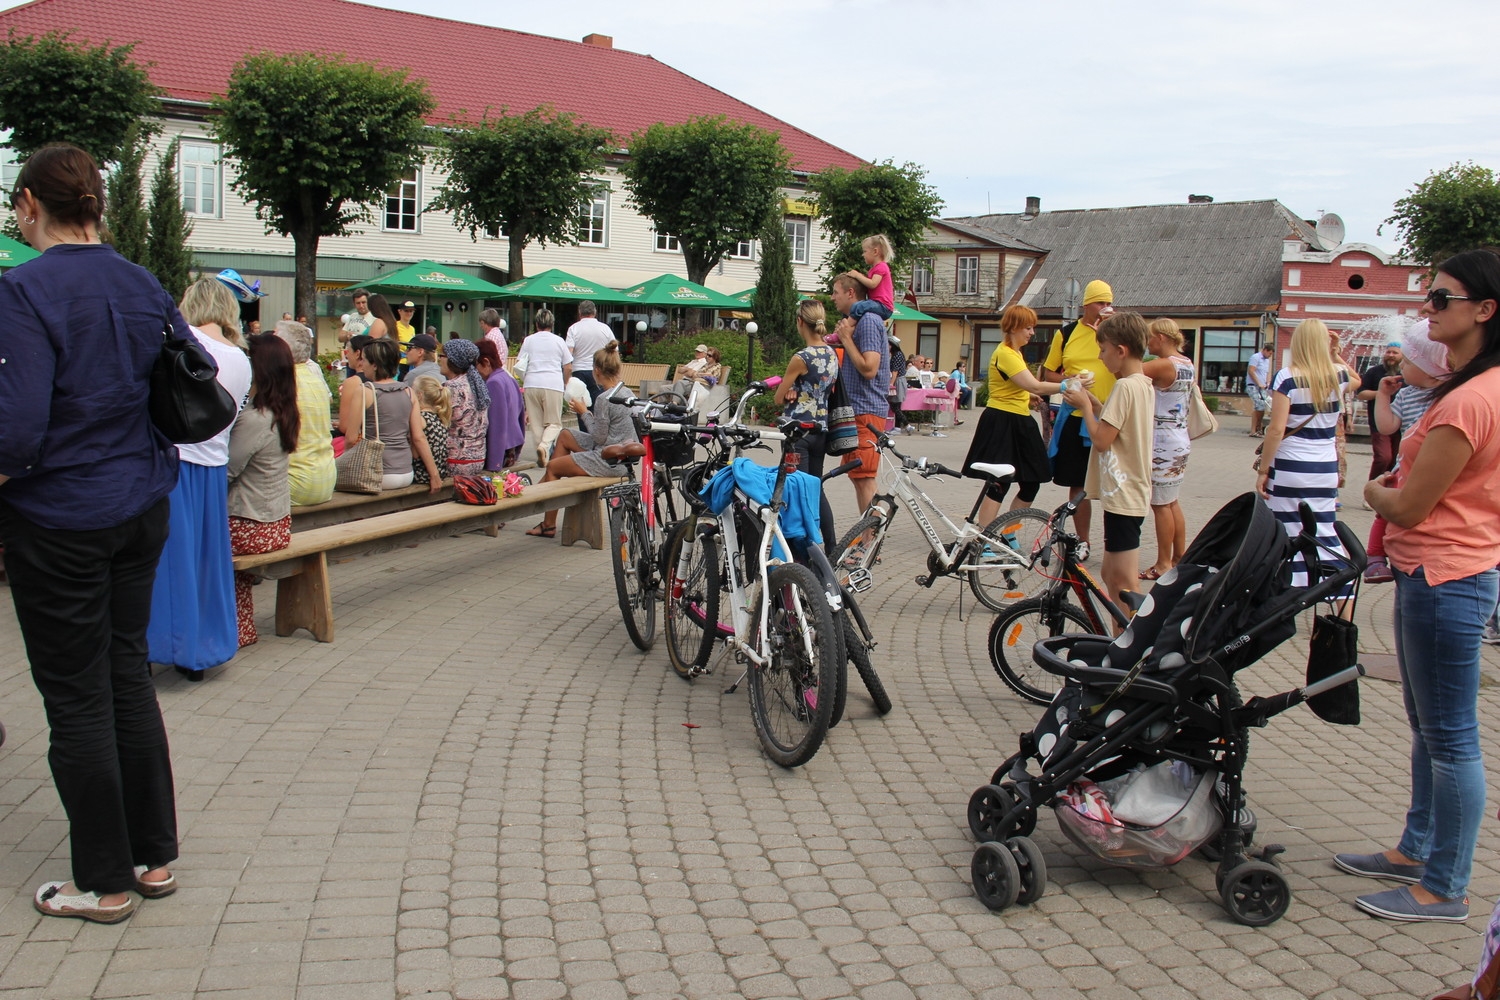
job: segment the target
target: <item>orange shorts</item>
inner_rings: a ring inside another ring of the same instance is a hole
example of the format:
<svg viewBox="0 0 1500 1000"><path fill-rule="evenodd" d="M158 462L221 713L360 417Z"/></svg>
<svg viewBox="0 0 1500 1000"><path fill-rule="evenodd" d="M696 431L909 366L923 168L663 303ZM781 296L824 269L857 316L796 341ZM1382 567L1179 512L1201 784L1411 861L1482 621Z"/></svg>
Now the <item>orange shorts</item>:
<svg viewBox="0 0 1500 1000"><path fill-rule="evenodd" d="M877 445L879 435L884 432L885 417L868 414L857 414L858 446L848 459L859 458L862 462L861 466L848 473L850 479L872 478L877 474L880 458L880 450Z"/></svg>

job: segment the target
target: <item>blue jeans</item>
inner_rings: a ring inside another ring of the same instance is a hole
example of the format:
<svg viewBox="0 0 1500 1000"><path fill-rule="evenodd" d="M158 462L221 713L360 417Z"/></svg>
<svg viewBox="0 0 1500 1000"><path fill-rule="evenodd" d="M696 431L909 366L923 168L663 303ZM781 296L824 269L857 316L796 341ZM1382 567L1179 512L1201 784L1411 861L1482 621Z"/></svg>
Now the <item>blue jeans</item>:
<svg viewBox="0 0 1500 1000"><path fill-rule="evenodd" d="M1404 702L1412 734L1411 764L1412 794L1404 832L1396 850L1427 866L1421 885L1441 899L1464 898L1485 806L1486 787L1477 716L1481 631L1496 602L1500 575L1494 569L1466 578L1430 587L1420 566L1411 575L1393 567L1396 591L1394 623Z"/></svg>
<svg viewBox="0 0 1500 1000"><path fill-rule="evenodd" d="M893 310L872 299L864 299L853 304L849 311L848 316L857 322L865 313L875 313L881 320L887 320L891 318Z"/></svg>

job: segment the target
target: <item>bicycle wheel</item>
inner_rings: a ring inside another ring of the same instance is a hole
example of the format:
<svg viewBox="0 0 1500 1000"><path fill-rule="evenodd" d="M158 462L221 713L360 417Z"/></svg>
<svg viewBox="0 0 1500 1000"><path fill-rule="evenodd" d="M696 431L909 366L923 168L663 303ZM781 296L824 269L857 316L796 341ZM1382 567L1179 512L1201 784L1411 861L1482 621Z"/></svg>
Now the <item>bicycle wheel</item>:
<svg viewBox="0 0 1500 1000"><path fill-rule="evenodd" d="M872 662L869 649L864 643L862 633L850 618L850 612L846 609L841 615L844 644L846 648L848 661L854 664L874 703L878 714L883 716L891 711L892 703Z"/></svg>
<svg viewBox="0 0 1500 1000"><path fill-rule="evenodd" d="M990 630L989 645L991 663L1002 680L1017 693L1038 704L1049 704L1064 682L1061 678L1044 670L1035 664L1032 653L1035 641L1066 633L1092 633L1092 626L1084 611L1062 599L1031 598L1013 604L996 618Z"/></svg>
<svg viewBox="0 0 1500 1000"><path fill-rule="evenodd" d="M643 511L638 501L622 498L618 505L611 508L609 517L611 550L618 600L627 633L634 644L643 651L649 651L654 644L656 619L655 596L650 585L652 552L647 534Z"/></svg>
<svg viewBox="0 0 1500 1000"><path fill-rule="evenodd" d="M867 515L855 523L842 537L835 549L832 561L837 581L841 587L850 587L861 592L873 585L872 569L876 566L884 536L879 530L882 519L874 515ZM864 586L855 586L861 582Z"/></svg>
<svg viewBox="0 0 1500 1000"><path fill-rule="evenodd" d="M1034 562L1038 541L1049 531L1049 514L1037 508L1021 508L1000 514L985 528L982 537L986 545L971 549L970 561L978 559L981 564L999 561L993 553L1003 547L1020 556L1015 570L977 570L968 573L970 588L977 599L986 607L999 612L1015 602L1036 595L1048 584L1041 561ZM1050 566L1061 566L1060 559L1046 560Z"/></svg>
<svg viewBox="0 0 1500 1000"><path fill-rule="evenodd" d="M694 676L693 668L706 668L713 651L720 601L718 541L714 535L701 533L699 518L688 518L679 525L668 546L664 579L664 629L670 661L675 672L686 680ZM677 577L682 547L690 532L695 532L691 560L683 576Z"/></svg>
<svg viewBox="0 0 1500 1000"><path fill-rule="evenodd" d="M782 767L797 767L812 758L826 737L836 694L836 647L833 618L820 584L810 569L796 563L774 566L768 575L769 605L766 633L766 665L751 667L748 674L750 706L756 730L767 756Z"/></svg>

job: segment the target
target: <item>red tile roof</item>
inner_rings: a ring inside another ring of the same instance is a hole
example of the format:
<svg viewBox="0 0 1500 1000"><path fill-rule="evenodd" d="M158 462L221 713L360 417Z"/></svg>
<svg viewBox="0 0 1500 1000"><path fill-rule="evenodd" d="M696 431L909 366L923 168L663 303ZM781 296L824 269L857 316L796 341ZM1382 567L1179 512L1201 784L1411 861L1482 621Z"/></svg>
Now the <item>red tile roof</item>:
<svg viewBox="0 0 1500 1000"><path fill-rule="evenodd" d="M403 67L426 81L439 106L431 120L441 125L462 112L476 118L484 109L522 111L545 103L614 132L622 147L631 135L657 121L678 122L695 117L720 114L779 133L796 170L817 171L829 166L858 167L861 159L643 54L370 6L342 0L217 0L209 10L200 0L37 0L0 14L0 34L14 27L20 36L70 30L73 40L117 45L136 42L135 57L172 98L204 102L225 91L230 71L243 55L254 51L340 53L388 67Z"/></svg>

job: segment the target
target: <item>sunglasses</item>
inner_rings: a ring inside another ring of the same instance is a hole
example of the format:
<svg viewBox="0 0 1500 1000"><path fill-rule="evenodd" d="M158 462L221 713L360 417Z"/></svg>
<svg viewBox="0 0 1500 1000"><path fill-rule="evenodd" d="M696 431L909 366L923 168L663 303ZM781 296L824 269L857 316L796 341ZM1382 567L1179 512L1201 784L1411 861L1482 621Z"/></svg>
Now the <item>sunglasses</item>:
<svg viewBox="0 0 1500 1000"><path fill-rule="evenodd" d="M1430 303L1436 311L1442 311L1446 309L1451 301L1474 301L1473 297L1465 295L1458 295L1444 288L1434 288L1426 295L1424 301Z"/></svg>

